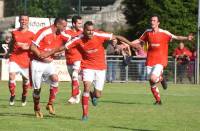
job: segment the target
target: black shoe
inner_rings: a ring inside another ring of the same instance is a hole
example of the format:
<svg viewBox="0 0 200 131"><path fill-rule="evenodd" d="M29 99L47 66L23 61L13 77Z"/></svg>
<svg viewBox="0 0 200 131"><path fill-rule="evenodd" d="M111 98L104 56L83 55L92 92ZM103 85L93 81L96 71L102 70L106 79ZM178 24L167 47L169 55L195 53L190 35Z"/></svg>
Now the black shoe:
<svg viewBox="0 0 200 131"><path fill-rule="evenodd" d="M167 80L163 77L163 81L162 79L161 84L164 90L166 90L168 86L167 84Z"/></svg>
<svg viewBox="0 0 200 131"><path fill-rule="evenodd" d="M21 99L22 103L26 102L26 96L23 96L23 94Z"/></svg>
<svg viewBox="0 0 200 131"><path fill-rule="evenodd" d="M162 105L162 102L161 101L157 101L153 104L156 105Z"/></svg>
<svg viewBox="0 0 200 131"><path fill-rule="evenodd" d="M12 106L16 103L14 103L15 97L16 96L10 96L10 98L9 105Z"/></svg>

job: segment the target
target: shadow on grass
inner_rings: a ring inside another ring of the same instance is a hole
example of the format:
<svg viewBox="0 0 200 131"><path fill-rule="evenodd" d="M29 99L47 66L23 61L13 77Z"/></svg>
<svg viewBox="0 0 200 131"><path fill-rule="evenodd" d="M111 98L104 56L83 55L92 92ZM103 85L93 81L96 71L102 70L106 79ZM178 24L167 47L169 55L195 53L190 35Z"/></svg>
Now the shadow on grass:
<svg viewBox="0 0 200 131"><path fill-rule="evenodd" d="M36 118L34 113L7 113L3 112L5 113L0 113L0 116L7 116L22 117L32 118L39 119L37 118ZM52 118L53 119L63 119L72 120L76 120L80 121L81 120L74 117L65 116L55 115L45 115L44 113L44 117L41 119L48 119Z"/></svg>
<svg viewBox="0 0 200 131"><path fill-rule="evenodd" d="M108 126L115 129L121 129L135 131L158 131L160 130L156 130L146 129L138 129L125 127L115 126Z"/></svg>
<svg viewBox="0 0 200 131"><path fill-rule="evenodd" d="M103 103L107 103L120 104L131 104L135 105L133 104L144 105L151 105L147 103L136 102L132 102L118 101L104 100L99 101Z"/></svg>

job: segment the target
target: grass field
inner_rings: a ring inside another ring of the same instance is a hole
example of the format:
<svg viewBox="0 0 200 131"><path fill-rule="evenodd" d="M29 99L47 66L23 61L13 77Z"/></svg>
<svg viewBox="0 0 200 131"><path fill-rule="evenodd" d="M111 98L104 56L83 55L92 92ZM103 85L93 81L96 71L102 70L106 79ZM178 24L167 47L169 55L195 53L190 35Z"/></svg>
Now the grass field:
<svg viewBox="0 0 200 131"><path fill-rule="evenodd" d="M29 94L27 106L21 108L20 96L21 98L21 90L20 83L16 83L18 87L15 106L9 106L8 104L9 94L7 86L7 82L1 82L0 93L0 130L5 131L117 131L119 130L136 131L200 131L200 86L192 85L176 85L170 84L168 90L164 90L160 87L161 97L164 105L156 106L152 104L154 101L147 83L120 83L106 84L103 93L103 97L101 98L97 107L93 107L90 102L89 120L87 122L83 122L80 120L82 115L81 104L75 105L70 105L65 102L70 95L70 85L65 83L60 83L60 88L55 106L56 108L56 116L50 116L45 109L45 106L48 99L49 88L45 85L43 86L41 95L42 111L44 115L44 119L38 119L34 117L32 98L32 90Z"/></svg>

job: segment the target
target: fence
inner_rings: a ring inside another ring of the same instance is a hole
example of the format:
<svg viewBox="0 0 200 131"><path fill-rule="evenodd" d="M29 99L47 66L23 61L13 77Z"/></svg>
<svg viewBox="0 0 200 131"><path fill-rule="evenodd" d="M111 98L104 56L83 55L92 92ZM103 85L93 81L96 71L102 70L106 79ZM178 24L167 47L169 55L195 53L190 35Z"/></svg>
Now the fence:
<svg viewBox="0 0 200 131"><path fill-rule="evenodd" d="M107 56L107 65L108 65L106 77L107 82L135 82L146 81L147 79L145 64L146 59L145 58L133 57L129 64L128 63L127 67L123 61L123 57L121 56ZM195 78L196 74L195 69L195 62L191 62L184 65L177 65L177 64L176 60L172 57L169 57L168 60L168 64L167 68L164 69L164 76L168 81L176 84L177 83L195 83Z"/></svg>

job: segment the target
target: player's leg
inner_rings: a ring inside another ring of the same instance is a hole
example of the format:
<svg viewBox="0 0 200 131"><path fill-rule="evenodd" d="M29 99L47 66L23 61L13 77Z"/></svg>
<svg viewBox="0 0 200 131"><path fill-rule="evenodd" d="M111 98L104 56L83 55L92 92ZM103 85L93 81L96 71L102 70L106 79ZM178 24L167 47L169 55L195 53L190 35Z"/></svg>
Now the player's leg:
<svg viewBox="0 0 200 131"><path fill-rule="evenodd" d="M30 86L29 71L29 69L27 68L23 69L22 69L21 73L23 81L22 84L23 84L22 87L23 89L21 101L22 101L22 106L25 106L26 104L26 99L28 94L28 90Z"/></svg>
<svg viewBox="0 0 200 131"><path fill-rule="evenodd" d="M85 69L83 71L83 81L84 89L82 97L82 107L83 111L82 120L84 121L88 119L89 102L90 90L91 84L94 79L95 72L93 71L95 70Z"/></svg>
<svg viewBox="0 0 200 131"><path fill-rule="evenodd" d="M161 104L161 100L159 90L157 86L157 83L160 82L161 78L161 75L163 71L163 66L159 64L156 65L152 67L147 67L147 73L149 77L150 84L152 93L156 101L155 104Z"/></svg>
<svg viewBox="0 0 200 131"><path fill-rule="evenodd" d="M38 61L33 60L32 62L31 69L32 84L33 90L33 96L34 108L35 114L37 118L43 118L43 115L40 110L40 97L41 87L42 77L43 71L45 67L45 65Z"/></svg>
<svg viewBox="0 0 200 131"><path fill-rule="evenodd" d="M49 63L47 70L45 70L45 74L49 74L49 76L47 75L44 76L49 77L50 81L50 88L49 99L48 103L46 107L47 110L49 110L49 113L53 115L55 115L54 103L56 99L56 96L58 92L58 75L56 73L55 69L55 65L53 63Z"/></svg>
<svg viewBox="0 0 200 131"><path fill-rule="evenodd" d="M10 98L9 103L11 106L14 105L15 95L16 81L15 80L17 73L18 75L19 70L19 66L14 62L9 62L9 80L8 84L10 93Z"/></svg>
<svg viewBox="0 0 200 131"><path fill-rule="evenodd" d="M49 114L55 115L54 103L56 99L56 96L58 92L58 76L56 74L52 74L50 77L51 83L50 81L49 99L48 103L46 107L47 110L49 110Z"/></svg>
<svg viewBox="0 0 200 131"><path fill-rule="evenodd" d="M104 70L96 70L95 73L94 87L95 87L94 91L90 93L92 100L92 102L93 106L97 106L98 102L98 98L100 98L102 94L102 91L104 87L105 77L106 71Z"/></svg>
<svg viewBox="0 0 200 131"><path fill-rule="evenodd" d="M72 66L71 69L72 67L72 72L69 74L71 74L72 82L72 95L70 99L67 101L72 104L78 103L80 102L80 98L81 92L79 88L79 82L78 78L79 78L80 67L81 61L75 61Z"/></svg>

